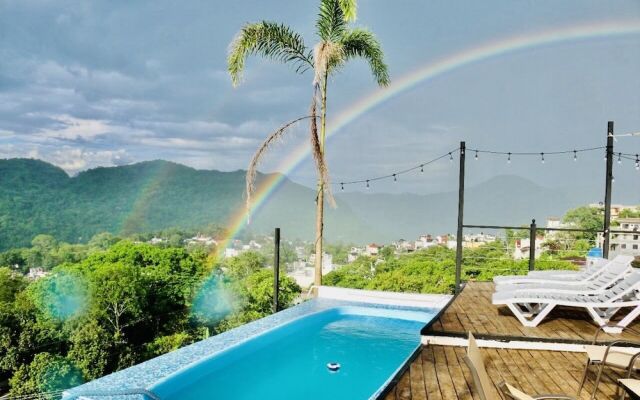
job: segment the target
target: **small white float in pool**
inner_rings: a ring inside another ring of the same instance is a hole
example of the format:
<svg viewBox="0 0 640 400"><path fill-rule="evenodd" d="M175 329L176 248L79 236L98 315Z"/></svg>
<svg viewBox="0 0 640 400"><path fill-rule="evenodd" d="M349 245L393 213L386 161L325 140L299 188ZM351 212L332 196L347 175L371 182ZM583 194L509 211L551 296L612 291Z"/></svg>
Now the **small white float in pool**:
<svg viewBox="0 0 640 400"><path fill-rule="evenodd" d="M339 370L341 366L339 363L333 362L329 362L331 363L327 363L327 367L330 371L335 372Z"/></svg>

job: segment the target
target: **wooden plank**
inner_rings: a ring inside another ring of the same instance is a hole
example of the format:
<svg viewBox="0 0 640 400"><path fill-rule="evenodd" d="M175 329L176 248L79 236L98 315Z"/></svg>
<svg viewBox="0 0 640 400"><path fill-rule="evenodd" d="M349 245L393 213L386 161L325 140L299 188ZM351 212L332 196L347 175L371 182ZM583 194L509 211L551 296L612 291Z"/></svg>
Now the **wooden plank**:
<svg viewBox="0 0 640 400"><path fill-rule="evenodd" d="M410 375L407 370L398 382L396 388L396 400L411 400L411 390Z"/></svg>
<svg viewBox="0 0 640 400"><path fill-rule="evenodd" d="M427 400L426 388L425 384L421 358L417 357L411 364L409 370L410 379L411 397L412 400Z"/></svg>
<svg viewBox="0 0 640 400"><path fill-rule="evenodd" d="M433 353L433 346L423 347L422 353L420 358L423 366L423 374L427 396L428 400L442 400L442 397L435 367L435 357Z"/></svg>

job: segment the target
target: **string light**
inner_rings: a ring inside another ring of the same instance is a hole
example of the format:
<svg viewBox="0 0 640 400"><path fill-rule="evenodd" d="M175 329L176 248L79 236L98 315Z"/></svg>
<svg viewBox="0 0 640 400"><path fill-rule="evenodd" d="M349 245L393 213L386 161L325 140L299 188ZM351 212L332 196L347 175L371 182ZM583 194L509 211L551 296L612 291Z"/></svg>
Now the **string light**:
<svg viewBox="0 0 640 400"><path fill-rule="evenodd" d="M612 176L612 181L611 179L612 183L615 183L615 178L616 177Z"/></svg>
<svg viewBox="0 0 640 400"><path fill-rule="evenodd" d="M577 161L577 153L605 149L605 155L604 159L607 160L617 155L613 152L609 153L609 149L604 146L597 147L544 152L505 152L489 150L473 149L466 149L474 152L474 159L479 161L479 153L485 153L495 155L507 155L507 164L511 164L512 156L539 156L542 164L545 164L546 160L545 156L552 155L573 154L573 162ZM340 185L341 190L345 190L345 185L364 183L369 190L373 181L388 179L393 178L393 182L398 182L398 176L419 169L421 173L424 173L424 167L441 159L448 158L451 163L453 160L453 153L462 149L457 148L440 156L412 167L386 175L374 177L364 180L343 181L334 184ZM618 163L622 164L622 158L628 159L634 162L635 170L640 170L640 155L620 152L617 152ZM612 182L616 180L612 175Z"/></svg>

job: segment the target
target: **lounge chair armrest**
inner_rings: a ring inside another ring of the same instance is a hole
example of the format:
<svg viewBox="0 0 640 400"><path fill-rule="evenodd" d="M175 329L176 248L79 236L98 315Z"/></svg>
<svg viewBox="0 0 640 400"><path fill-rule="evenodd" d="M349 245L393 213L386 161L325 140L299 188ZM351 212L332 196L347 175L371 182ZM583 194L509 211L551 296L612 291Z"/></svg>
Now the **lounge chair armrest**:
<svg viewBox="0 0 640 400"><path fill-rule="evenodd" d="M553 399L572 400L576 400L576 398L575 397L559 394L542 394L540 395L530 396L537 400L548 399Z"/></svg>

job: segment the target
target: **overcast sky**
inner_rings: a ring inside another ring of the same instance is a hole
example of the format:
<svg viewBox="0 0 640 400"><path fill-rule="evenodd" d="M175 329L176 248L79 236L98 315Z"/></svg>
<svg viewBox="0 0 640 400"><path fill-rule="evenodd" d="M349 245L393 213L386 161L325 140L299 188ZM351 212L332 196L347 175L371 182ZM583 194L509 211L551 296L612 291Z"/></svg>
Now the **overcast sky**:
<svg viewBox="0 0 640 400"><path fill-rule="evenodd" d="M289 67L254 58L248 60L244 83L234 90L226 71L227 45L243 23L264 19L284 22L302 33L309 45L313 45L317 1L284 0L218 1L205 0L71 1L0 0L0 157L34 157L53 162L72 174L96 166L109 166L154 159L172 160L198 168L229 170L245 168L253 152L271 128L307 113L312 75L297 75ZM604 145L607 120L615 120L617 133L640 131L640 34L559 43L510 53L460 68L416 87L359 117L330 140L327 153L334 181L355 179L390 173L434 157L466 140L469 147L515 151L543 151ZM640 1L563 0L403 1L359 0L358 24L374 30L383 46L392 80L451 54L495 40L569 26L618 21L640 21ZM603 180L602 154L598 152L571 163L570 157L549 158L543 166L537 159L515 160L508 166L504 159L482 159L470 169L470 182L478 182L499 174L517 174L548 186ZM330 81L330 113L334 114L376 89L364 62L353 62ZM457 169L445 161L420 174L403 177L398 183L378 183L373 190L424 193L455 188ZM272 153L262 169L272 171L293 148L307 140L306 128L300 127ZM640 186L640 175L627 160L615 175L621 183ZM312 185L314 172L311 162L305 162L289 176L297 182ZM640 151L640 137L618 140L616 149L634 154Z"/></svg>

